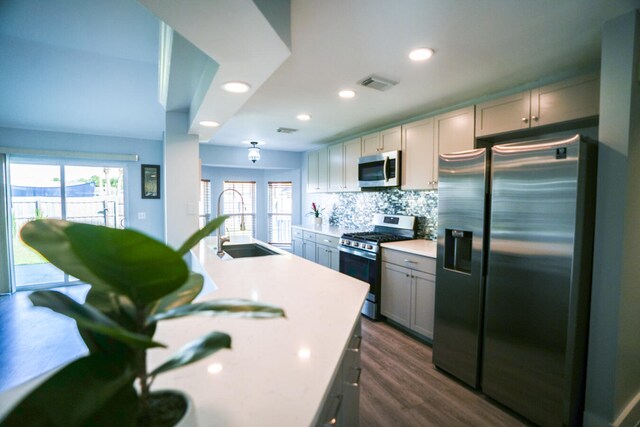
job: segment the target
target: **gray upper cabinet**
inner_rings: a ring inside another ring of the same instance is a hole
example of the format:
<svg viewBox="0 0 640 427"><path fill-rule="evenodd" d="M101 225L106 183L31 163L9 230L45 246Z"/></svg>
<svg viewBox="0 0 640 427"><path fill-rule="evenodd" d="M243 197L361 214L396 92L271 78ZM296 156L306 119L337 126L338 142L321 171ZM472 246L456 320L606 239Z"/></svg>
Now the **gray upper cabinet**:
<svg viewBox="0 0 640 427"><path fill-rule="evenodd" d="M434 143L438 148L438 154L445 154L474 149L475 139L475 106L472 105L467 107L439 115L434 117Z"/></svg>
<svg viewBox="0 0 640 427"><path fill-rule="evenodd" d="M438 175L438 154L448 153L473 149L475 142L474 130L475 112L475 106L467 107L417 121L402 126L402 190L434 189L437 185Z"/></svg>
<svg viewBox="0 0 640 427"><path fill-rule="evenodd" d="M328 188L330 192L355 191L359 191L358 180L358 160L361 155L361 138L357 138L340 144L333 145L328 147L328 163L329 167L328 176Z"/></svg>
<svg viewBox="0 0 640 427"><path fill-rule="evenodd" d="M596 116L599 114L599 87L600 81L597 75L587 75L541 87L537 90L532 101L532 111L534 110L533 106L537 106L537 119L532 119L531 126L538 126Z"/></svg>
<svg viewBox="0 0 640 427"><path fill-rule="evenodd" d="M437 161L437 147L434 146L434 118L428 118L411 123L402 126L402 164L401 173L402 177L401 184L403 190L413 190L433 188L436 183L437 177L437 170L435 169Z"/></svg>
<svg viewBox="0 0 640 427"><path fill-rule="evenodd" d="M367 156L389 151L401 150L401 126L396 127L373 133L362 137L362 156Z"/></svg>
<svg viewBox="0 0 640 427"><path fill-rule="evenodd" d="M597 75L590 74L555 83L480 104L476 105L476 137L480 137L495 134L597 116L599 112L599 79Z"/></svg>
<svg viewBox="0 0 640 427"><path fill-rule="evenodd" d="M328 151L327 148L307 153L308 159L308 170L307 192L326 192L328 188Z"/></svg>

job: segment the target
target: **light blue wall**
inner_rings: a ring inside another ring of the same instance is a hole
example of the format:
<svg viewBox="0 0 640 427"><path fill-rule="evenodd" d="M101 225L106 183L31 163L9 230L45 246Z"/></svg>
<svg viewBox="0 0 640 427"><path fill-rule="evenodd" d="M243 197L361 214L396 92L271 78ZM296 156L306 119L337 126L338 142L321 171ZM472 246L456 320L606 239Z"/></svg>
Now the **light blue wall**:
<svg viewBox="0 0 640 427"><path fill-rule="evenodd" d="M138 154L139 162L127 162L84 160L64 160L75 164L116 166L125 168L125 179L127 227L136 229L162 241L163 239L165 217L162 199L141 199L141 179L140 164L163 164L163 156L162 141L66 133L39 131L0 127L0 146L28 149L59 151L73 151L91 153ZM138 219L138 213L145 213L146 219L142 220ZM38 157L44 161L48 157Z"/></svg>
<svg viewBox="0 0 640 427"><path fill-rule="evenodd" d="M275 170L217 167L202 166L202 179L209 179L211 182L211 207L212 217L216 216L217 206L217 199L224 186L223 184L225 180L237 181L256 181L256 238L263 241L268 241L268 222L267 218L268 204L268 182L273 181L291 181L293 186L293 203L292 224L297 224L300 220L300 169L282 170Z"/></svg>
<svg viewBox="0 0 640 427"><path fill-rule="evenodd" d="M218 146L207 144L200 144L200 156L202 167L202 179L210 179L212 187L211 191L212 202L211 213L215 216L217 208L217 198L223 188L224 180L254 181L257 183L256 206L257 211L256 226L256 238L263 241L268 241L267 202L268 181L291 181L293 186L293 203L292 224L299 224L301 220L301 199L305 193L306 182L302 182L301 172L303 159L307 159L305 153L261 149L261 158L255 165L247 159L248 146L239 148Z"/></svg>
<svg viewBox="0 0 640 427"><path fill-rule="evenodd" d="M200 146L200 158L203 166L246 168L253 170L272 169L279 169L286 170L301 169L303 158L307 158L305 153L261 149L261 158L257 163L253 164L247 159L249 145L238 148L201 143Z"/></svg>

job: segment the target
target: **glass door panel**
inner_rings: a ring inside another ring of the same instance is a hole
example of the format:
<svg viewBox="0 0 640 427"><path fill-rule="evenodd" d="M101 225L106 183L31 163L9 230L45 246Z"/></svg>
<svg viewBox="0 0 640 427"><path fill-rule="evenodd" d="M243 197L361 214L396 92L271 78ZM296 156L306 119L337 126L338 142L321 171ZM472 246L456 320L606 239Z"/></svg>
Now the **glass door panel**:
<svg viewBox="0 0 640 427"><path fill-rule="evenodd" d="M62 203L61 168L57 165L39 165L10 163L12 227L12 245L15 275L15 283L17 288L27 286L42 285L51 283L59 284L65 282L65 276L63 272L55 267L21 240L20 233L22 226L31 220L45 218L62 218Z"/></svg>
<svg viewBox="0 0 640 427"><path fill-rule="evenodd" d="M21 227L29 221L42 218L57 218L77 222L100 225L116 228L124 228L125 223L124 190L124 169L115 167L78 166L62 165L47 165L20 163L10 163L12 217L13 225L13 253L16 288L57 286L77 282L76 278L67 275L49 263L40 255L21 241L19 233Z"/></svg>

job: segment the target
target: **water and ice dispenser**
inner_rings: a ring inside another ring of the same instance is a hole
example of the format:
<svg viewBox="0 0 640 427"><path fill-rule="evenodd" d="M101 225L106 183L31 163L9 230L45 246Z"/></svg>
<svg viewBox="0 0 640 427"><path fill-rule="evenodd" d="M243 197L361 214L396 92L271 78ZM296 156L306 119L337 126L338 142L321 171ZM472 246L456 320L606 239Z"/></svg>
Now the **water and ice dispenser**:
<svg viewBox="0 0 640 427"><path fill-rule="evenodd" d="M444 267L447 269L469 274L471 273L472 245L473 232L456 229L445 229L444 256Z"/></svg>

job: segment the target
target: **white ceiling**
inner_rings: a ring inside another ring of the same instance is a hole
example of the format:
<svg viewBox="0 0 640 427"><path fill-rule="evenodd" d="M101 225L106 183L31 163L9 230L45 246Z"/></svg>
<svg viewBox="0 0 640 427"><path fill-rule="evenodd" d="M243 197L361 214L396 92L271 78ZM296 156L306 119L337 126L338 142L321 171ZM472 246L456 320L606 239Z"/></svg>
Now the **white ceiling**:
<svg viewBox="0 0 640 427"><path fill-rule="evenodd" d="M65 132L120 136L150 139L161 139L164 128L164 112L158 102L157 79L159 20L146 9L133 0L0 0L0 126Z"/></svg>
<svg viewBox="0 0 640 427"><path fill-rule="evenodd" d="M218 78L231 78L233 69L254 86L251 92L240 100L216 95L219 90L216 78L198 111L191 111L192 131L198 132L197 122L203 118L222 121L223 126L205 135L209 144L239 146L248 139L266 142L262 149L304 151L333 140L350 136L548 77L598 67L601 24L640 5L638 0L291 0L290 39L283 37L282 26L270 31L263 23L278 24L272 15L263 20L256 16L256 4L264 11L265 0L191 0L180 2L179 13L171 9L174 0L141 0L177 31L220 65ZM157 100L158 18L134 0L2 0L0 10L0 126L8 126L160 139L164 126L164 114ZM354 85L357 81L372 73L400 82L385 93ZM434 48L437 54L426 63L411 63L406 56L411 49L424 46ZM194 16L208 14L209 18L246 23L216 31L216 25L194 25ZM353 87L358 95L349 101L337 98L337 90ZM300 129L294 135L275 132L280 126ZM232 5L246 20L223 14ZM312 115L312 121L302 123L294 117L302 112ZM193 93L195 82L181 82ZM252 37L271 44L251 44ZM193 79L197 72L180 73Z"/></svg>

